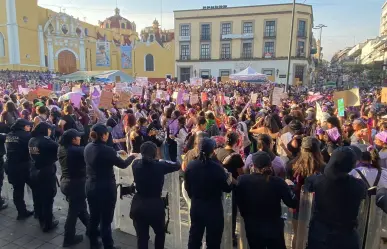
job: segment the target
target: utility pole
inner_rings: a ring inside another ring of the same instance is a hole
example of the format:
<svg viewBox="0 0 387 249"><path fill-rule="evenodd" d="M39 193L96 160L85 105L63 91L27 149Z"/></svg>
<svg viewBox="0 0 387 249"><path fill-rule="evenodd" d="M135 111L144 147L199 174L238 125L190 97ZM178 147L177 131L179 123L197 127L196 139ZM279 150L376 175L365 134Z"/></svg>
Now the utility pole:
<svg viewBox="0 0 387 249"><path fill-rule="evenodd" d="M288 60L287 75L287 79L285 87L285 92L288 92L289 90L290 72L291 56L292 52L293 36L294 28L295 10L296 4L296 0L293 0L292 18L291 28L290 37L289 47Z"/></svg>

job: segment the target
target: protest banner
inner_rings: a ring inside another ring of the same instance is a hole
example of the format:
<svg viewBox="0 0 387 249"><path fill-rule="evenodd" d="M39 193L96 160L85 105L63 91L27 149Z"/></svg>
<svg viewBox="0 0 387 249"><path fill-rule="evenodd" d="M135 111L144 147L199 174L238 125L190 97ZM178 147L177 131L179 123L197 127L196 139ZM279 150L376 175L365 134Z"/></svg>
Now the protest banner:
<svg viewBox="0 0 387 249"><path fill-rule="evenodd" d="M338 102L338 106L337 104L338 108L338 116L343 117L344 117L345 110L344 99L339 99Z"/></svg>
<svg viewBox="0 0 387 249"><path fill-rule="evenodd" d="M190 84L196 86L201 86L202 84L202 78L196 77L192 77L194 78L190 78Z"/></svg>
<svg viewBox="0 0 387 249"><path fill-rule="evenodd" d="M132 86L132 93L134 96L138 96L142 97L143 93L143 87L141 86Z"/></svg>
<svg viewBox="0 0 387 249"><path fill-rule="evenodd" d="M136 77L136 84L137 86L146 87L148 86L148 77Z"/></svg>
<svg viewBox="0 0 387 249"><path fill-rule="evenodd" d="M193 105L199 103L199 98L198 94L192 94L190 97L190 104Z"/></svg>
<svg viewBox="0 0 387 249"><path fill-rule="evenodd" d="M381 93L381 103L387 103L387 87L383 87Z"/></svg>
<svg viewBox="0 0 387 249"><path fill-rule="evenodd" d="M334 92L333 95L333 99L336 104L339 99L343 99L344 101L344 105L347 106L360 106L360 97L359 90L358 88L354 88L350 90Z"/></svg>
<svg viewBox="0 0 387 249"><path fill-rule="evenodd" d="M20 84L18 87L18 91L20 94L27 95L29 93L30 89L28 88L23 88Z"/></svg>
<svg viewBox="0 0 387 249"><path fill-rule="evenodd" d="M190 94L188 93L183 93L183 100L184 102L188 102L190 98Z"/></svg>
<svg viewBox="0 0 387 249"><path fill-rule="evenodd" d="M115 92L118 93L123 92L127 87L127 83L119 83L121 82L115 84Z"/></svg>
<svg viewBox="0 0 387 249"><path fill-rule="evenodd" d="M320 121L323 120L323 114L322 109L319 103L317 101L316 103L316 120Z"/></svg>
<svg viewBox="0 0 387 249"><path fill-rule="evenodd" d="M80 108L81 98L82 100L82 95L80 94L71 94L70 97L70 102L74 104L74 107L79 108Z"/></svg>
<svg viewBox="0 0 387 249"><path fill-rule="evenodd" d="M118 100L116 104L117 108L128 108L128 106L129 106L131 102L130 101L131 97L130 93L125 92L121 92L119 95L119 96Z"/></svg>
<svg viewBox="0 0 387 249"><path fill-rule="evenodd" d="M51 90L43 88L38 88L37 91L37 95L40 96L47 96L45 97L51 96L49 95L53 92Z"/></svg>
<svg viewBox="0 0 387 249"><path fill-rule="evenodd" d="M183 104L184 103L183 98L184 91L182 90L181 89L178 93L177 98L177 104Z"/></svg>
<svg viewBox="0 0 387 249"><path fill-rule="evenodd" d="M172 99L177 99L178 95L178 92L174 92L172 95Z"/></svg>
<svg viewBox="0 0 387 249"><path fill-rule="evenodd" d="M108 109L113 107L112 105L112 101L114 94L112 92L102 91L101 94L99 105L98 107L101 108Z"/></svg>

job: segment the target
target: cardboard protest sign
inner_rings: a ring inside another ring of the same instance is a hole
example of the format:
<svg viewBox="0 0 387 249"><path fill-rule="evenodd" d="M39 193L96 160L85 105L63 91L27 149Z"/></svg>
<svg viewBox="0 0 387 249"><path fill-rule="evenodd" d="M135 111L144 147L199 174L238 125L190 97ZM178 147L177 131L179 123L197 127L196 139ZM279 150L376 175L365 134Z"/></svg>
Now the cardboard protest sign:
<svg viewBox="0 0 387 249"><path fill-rule="evenodd" d="M184 100L183 102L183 96L184 92L185 91L181 90L178 92L177 99L177 104L183 104Z"/></svg>
<svg viewBox="0 0 387 249"><path fill-rule="evenodd" d="M336 104L339 99L343 99L344 101L344 105L347 106L360 106L360 99L359 90L358 88L354 88L350 90L334 92L333 95L333 99Z"/></svg>
<svg viewBox="0 0 387 249"><path fill-rule="evenodd" d="M316 103L316 120L321 121L323 118L323 114L322 109L319 103L317 101Z"/></svg>
<svg viewBox="0 0 387 249"><path fill-rule="evenodd" d="M134 96L138 96L142 97L143 93L143 88L140 86L132 86L132 93Z"/></svg>
<svg viewBox="0 0 387 249"><path fill-rule="evenodd" d="M202 104L203 102L208 100L208 96L206 92L202 92L201 94L201 98Z"/></svg>
<svg viewBox="0 0 387 249"><path fill-rule="evenodd" d="M192 94L190 97L190 104L193 105L199 103L199 98L198 94Z"/></svg>
<svg viewBox="0 0 387 249"><path fill-rule="evenodd" d="M163 99L164 97L164 91L160 90L157 90L156 94L156 98L159 99Z"/></svg>
<svg viewBox="0 0 387 249"><path fill-rule="evenodd" d="M99 105L98 107L101 108L108 109L113 107L112 102L112 101L114 94L112 92L102 91L101 94Z"/></svg>
<svg viewBox="0 0 387 249"><path fill-rule="evenodd" d="M178 95L178 92L174 92L172 96L172 99L177 99Z"/></svg>
<svg viewBox="0 0 387 249"><path fill-rule="evenodd" d="M345 110L344 99L339 99L338 102L338 106L337 104L338 108L338 116L343 117L344 117Z"/></svg>
<svg viewBox="0 0 387 249"><path fill-rule="evenodd" d="M139 86L144 87L148 86L148 77L136 77L136 85Z"/></svg>
<svg viewBox="0 0 387 249"><path fill-rule="evenodd" d="M119 98L116 104L117 107L120 108L128 108L129 104L130 106L130 101L131 97L130 93L122 92L119 94Z"/></svg>
<svg viewBox="0 0 387 249"><path fill-rule="evenodd" d="M251 93L251 103L255 104L257 101L258 97L258 93Z"/></svg>
<svg viewBox="0 0 387 249"><path fill-rule="evenodd" d="M43 88L38 88L37 91L37 95L40 96L46 96L48 97L52 92L51 90Z"/></svg>
<svg viewBox="0 0 387 249"><path fill-rule="evenodd" d="M18 87L18 91L20 94L27 95L29 93L30 89L28 88L23 88L20 84Z"/></svg>
<svg viewBox="0 0 387 249"><path fill-rule="evenodd" d="M287 97L287 93L284 93L284 89L279 87L274 87L272 94L271 102L273 106L274 105L280 106L282 103L281 99L286 99Z"/></svg>
<svg viewBox="0 0 387 249"><path fill-rule="evenodd" d="M381 103L387 103L387 87L383 87L381 93Z"/></svg>
<svg viewBox="0 0 387 249"><path fill-rule="evenodd" d="M28 92L28 93L25 98L29 101L33 101L33 100L38 98L38 96L36 92L37 91L32 91Z"/></svg>

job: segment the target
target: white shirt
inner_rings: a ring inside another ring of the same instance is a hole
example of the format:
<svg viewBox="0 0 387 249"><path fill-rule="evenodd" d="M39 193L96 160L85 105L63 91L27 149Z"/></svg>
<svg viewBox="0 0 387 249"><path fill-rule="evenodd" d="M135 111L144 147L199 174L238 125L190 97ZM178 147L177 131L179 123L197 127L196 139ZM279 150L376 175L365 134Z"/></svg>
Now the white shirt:
<svg viewBox="0 0 387 249"><path fill-rule="evenodd" d="M358 167L357 169L361 171L361 172L367 180L369 185L372 187L375 181L378 171L378 170L374 168L364 167ZM378 189L383 188L387 188L387 171L384 169L382 169L381 177L377 186ZM348 174L354 176L355 178L362 179L359 173L354 169Z"/></svg>

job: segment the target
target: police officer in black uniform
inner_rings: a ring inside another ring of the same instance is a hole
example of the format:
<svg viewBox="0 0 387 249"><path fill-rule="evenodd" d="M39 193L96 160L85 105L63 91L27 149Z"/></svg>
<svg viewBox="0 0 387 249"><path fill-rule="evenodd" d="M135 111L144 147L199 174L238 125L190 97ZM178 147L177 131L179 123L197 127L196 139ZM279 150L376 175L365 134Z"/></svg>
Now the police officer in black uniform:
<svg viewBox="0 0 387 249"><path fill-rule="evenodd" d="M59 223L53 216L53 204L57 191L57 186L56 167L58 144L50 138L51 135L52 125L45 122L41 122L32 130L32 137L28 145L32 160L31 173L31 177L34 182L34 185L36 189L38 204L37 203L38 209L37 215L43 232L48 232L53 229L56 228Z"/></svg>
<svg viewBox="0 0 387 249"><path fill-rule="evenodd" d="M92 249L98 248L98 227L100 224L100 231L103 244L105 249L112 249L116 248L112 237L111 224L113 220L114 212L117 196L116 184L113 166L125 169L132 163L135 158L135 155L131 155L125 160L121 159L115 150L106 144L109 137L108 127L102 124L97 124L92 127L90 134L92 141L85 148L84 156L86 164L86 194L90 212L89 233L90 245Z"/></svg>
<svg viewBox="0 0 387 249"><path fill-rule="evenodd" d="M32 123L24 119L19 119L11 126L11 132L7 135L5 144L7 153L6 161L4 167L7 174L9 182L12 184L14 189L13 194L13 200L18 212L17 220L22 220L30 217L33 213L32 211L28 211L24 199L24 194L25 184L29 185L33 190L33 194L35 197L36 190L35 192L30 179L30 158L28 150L28 143L31 137L30 131L32 126ZM34 206L36 212L36 198L34 198Z"/></svg>
<svg viewBox="0 0 387 249"><path fill-rule="evenodd" d="M214 249L219 249L223 232L224 224L222 197L222 192L231 192L234 181L231 174L227 172L219 162L212 159L216 145L215 141L209 138L204 138L199 145L200 155L199 159L191 161L188 165L184 175L185 181L185 188L191 200L191 208L190 212L191 222L191 226L189 236L188 249L200 249L204 232L206 229L206 238L207 248Z"/></svg>
<svg viewBox="0 0 387 249"><path fill-rule="evenodd" d="M148 249L149 233L149 227L152 227L155 233L155 249L163 249L165 240L165 205L168 205L161 199L163 184L164 186L164 176L169 173L177 171L180 169L181 165L176 163L160 160L156 160L157 146L152 142L148 141L141 145L140 150L143 159L133 161L133 174L137 192L133 199L131 207L130 216L133 220L133 223L136 230L137 238L137 249Z"/></svg>
<svg viewBox="0 0 387 249"><path fill-rule="evenodd" d="M76 230L76 224L78 217L87 229L89 221L89 215L87 209L85 188L86 180L86 165L84 159L84 147L80 146L81 138L83 134L74 129L70 129L64 132L59 142L60 146L58 152L58 157L61 167L62 174L61 177L61 191L66 197L69 204L68 209L68 213L65 225L65 227L63 247L68 247L82 242L84 236L75 234Z"/></svg>
<svg viewBox="0 0 387 249"><path fill-rule="evenodd" d="M4 175L4 159L3 157L6 153L5 148L6 134L2 133L0 133L0 193L1 195L3 185ZM0 196L0 210L2 210L8 207L8 205L6 201Z"/></svg>

